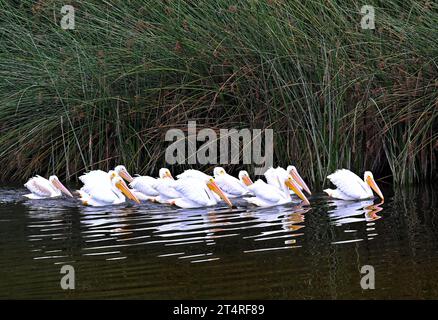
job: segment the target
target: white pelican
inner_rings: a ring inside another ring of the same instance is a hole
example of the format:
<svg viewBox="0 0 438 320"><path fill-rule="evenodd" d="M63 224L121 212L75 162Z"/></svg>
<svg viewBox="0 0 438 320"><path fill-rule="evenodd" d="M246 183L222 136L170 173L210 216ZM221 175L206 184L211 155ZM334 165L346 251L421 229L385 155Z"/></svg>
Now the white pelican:
<svg viewBox="0 0 438 320"><path fill-rule="evenodd" d="M306 205L310 204L308 200L302 192L297 184L288 173L283 170L278 170L271 168L273 170L269 170L264 174L269 183L266 183L260 179L247 187L256 197L244 198L247 202L263 207L267 207L285 204L292 201L289 189L293 191L303 200Z"/></svg>
<svg viewBox="0 0 438 320"><path fill-rule="evenodd" d="M215 181L217 184L229 198L233 198L237 197L242 196L248 193L248 191L244 183L243 183L238 179L230 175L221 167L215 167L213 172Z"/></svg>
<svg viewBox="0 0 438 320"><path fill-rule="evenodd" d="M167 203L167 200L174 198L176 194L172 193L173 187L172 190L167 190L169 186L169 181L174 181L173 177L170 172L167 168L161 168L159 171L159 177L158 179L148 176L138 176L134 178L130 183L130 187L133 189L133 193L141 200L147 200L156 201L164 203ZM159 190L163 191L163 196L157 200L157 195L159 198L160 194ZM170 197L166 196L170 191Z"/></svg>
<svg viewBox="0 0 438 320"><path fill-rule="evenodd" d="M218 201L214 194L218 196L228 204L228 206L232 207L232 203L216 183L214 178L207 176L205 177L184 177L175 181L174 189L181 196L168 202L182 208L198 208L216 205Z"/></svg>
<svg viewBox="0 0 438 320"><path fill-rule="evenodd" d="M326 189L322 191L326 192L330 197L345 200L359 200L373 198L373 189L379 197L384 201L384 196L374 180L373 175L370 171L365 171L363 180L358 176L349 170L345 169L341 169L331 174L327 177L335 186L336 184L337 189Z"/></svg>
<svg viewBox="0 0 438 320"><path fill-rule="evenodd" d="M105 176L98 172L90 171L85 179L80 180L84 182L84 186L79 190L80 198L84 205L97 206L103 206L123 203L126 199L125 196L134 201L139 203L138 199L128 187L124 181L114 170L104 174Z"/></svg>
<svg viewBox="0 0 438 320"><path fill-rule="evenodd" d="M70 197L74 197L71 193L59 180L57 176L53 175L46 179L38 175L28 180L24 186L32 193L24 195L24 196L30 199L41 199L57 197L61 196L63 192Z"/></svg>

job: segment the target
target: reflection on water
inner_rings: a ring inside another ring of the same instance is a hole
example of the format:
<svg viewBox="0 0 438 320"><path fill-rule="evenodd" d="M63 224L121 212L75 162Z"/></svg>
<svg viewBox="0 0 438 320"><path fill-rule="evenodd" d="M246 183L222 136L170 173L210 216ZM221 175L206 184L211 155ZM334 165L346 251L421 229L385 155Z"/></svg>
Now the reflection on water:
<svg viewBox="0 0 438 320"><path fill-rule="evenodd" d="M244 200L237 200L237 209L230 210L224 207L184 210L158 204L126 205L102 208L83 207L73 199L35 200L23 200L24 189L2 188L0 195L0 297L45 298L231 298L395 298L438 297L436 287L438 262L436 216L436 192L431 189L397 190L394 195L388 194L386 203L370 200L356 202L331 200L322 195L313 196L311 208L289 205L267 208L248 207ZM372 264L376 270L376 289L372 292L362 290L359 285L361 265ZM60 290L60 266L69 264L75 267L77 278L76 289L72 291Z"/></svg>
<svg viewBox="0 0 438 320"><path fill-rule="evenodd" d="M368 240L372 240L377 235L374 221L382 217L376 214L382 210L382 202L375 204L373 200L367 200L354 202L350 201L332 200L328 202L335 207L328 209L328 214L331 219L331 224L338 226L346 226L343 232L350 234L352 240L340 240L331 243L334 244L338 244L361 241L365 239L356 237L357 230L355 228L356 223L362 222L360 227L365 229L367 238Z"/></svg>

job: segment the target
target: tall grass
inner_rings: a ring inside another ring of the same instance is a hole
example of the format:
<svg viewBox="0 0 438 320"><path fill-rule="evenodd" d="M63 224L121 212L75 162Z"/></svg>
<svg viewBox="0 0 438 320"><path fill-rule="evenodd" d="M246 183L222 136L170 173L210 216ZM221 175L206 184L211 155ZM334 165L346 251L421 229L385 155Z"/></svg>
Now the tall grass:
<svg viewBox="0 0 438 320"><path fill-rule="evenodd" d="M122 162L133 172L150 173L164 165L165 133L170 128L186 128L187 120L198 120L198 126L217 128L274 128L274 162L283 165L294 163L314 186L324 184L326 175L341 166L360 172L367 168L383 175L389 172L398 185L436 178L438 139L438 5L432 1L366 1L376 9L376 30L362 30L360 26L362 1L285 1L281 0L219 1L72 1L76 11L76 30L62 30L59 25L64 1L22 1L19 6L13 1L0 1L0 179L24 179L35 173L57 175L73 178L85 169L107 168Z"/></svg>

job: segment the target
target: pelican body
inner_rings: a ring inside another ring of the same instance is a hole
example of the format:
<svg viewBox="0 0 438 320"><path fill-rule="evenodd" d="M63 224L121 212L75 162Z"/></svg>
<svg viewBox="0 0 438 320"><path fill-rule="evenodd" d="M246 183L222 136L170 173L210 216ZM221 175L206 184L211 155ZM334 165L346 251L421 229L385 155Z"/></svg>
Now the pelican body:
<svg viewBox="0 0 438 320"><path fill-rule="evenodd" d="M363 180L358 176L354 173L349 170L345 169L341 169L331 174L327 177L338 189L325 189L324 192L328 194L330 197L343 200L358 200L369 199L374 197L373 190L384 201L384 197L380 189L377 185L373 177L373 174L369 171L365 171Z"/></svg>
<svg viewBox="0 0 438 320"><path fill-rule="evenodd" d="M79 190L80 198L84 205L95 206L102 206L119 204L125 202L127 197L135 202L139 203L139 199L133 194L124 181L114 170L109 171L108 173L100 170L93 170L78 178L84 183L84 186Z"/></svg>
<svg viewBox="0 0 438 320"><path fill-rule="evenodd" d="M28 180L24 186L32 193L24 195L24 196L30 199L43 199L56 197L60 197L64 193L70 197L74 197L71 193L59 180L57 176L53 175L46 179L38 175Z"/></svg>
<svg viewBox="0 0 438 320"><path fill-rule="evenodd" d="M213 172L215 180L217 184L224 192L229 198L234 198L242 196L247 194L248 190L246 187L245 183L234 177L230 175L221 167L216 167Z"/></svg>
<svg viewBox="0 0 438 320"><path fill-rule="evenodd" d="M292 198L289 190L291 190L299 196L303 200L305 204L309 204L308 200L299 188L299 186L285 170L280 168L279 169L269 168L264 175L268 182L266 183L260 179L247 187L256 197L244 198L250 203L262 207L270 207L285 204L291 202Z"/></svg>
<svg viewBox="0 0 438 320"><path fill-rule="evenodd" d="M173 194L177 197L167 200L168 203L183 208L198 208L212 206L216 205L221 200L225 201L228 206L232 207L232 204L228 197L217 184L214 179L214 178L198 170L189 169L177 176L178 180L174 180L168 181L166 193L164 196L167 198ZM160 198L164 194L160 192ZM156 190L160 191L159 185Z"/></svg>

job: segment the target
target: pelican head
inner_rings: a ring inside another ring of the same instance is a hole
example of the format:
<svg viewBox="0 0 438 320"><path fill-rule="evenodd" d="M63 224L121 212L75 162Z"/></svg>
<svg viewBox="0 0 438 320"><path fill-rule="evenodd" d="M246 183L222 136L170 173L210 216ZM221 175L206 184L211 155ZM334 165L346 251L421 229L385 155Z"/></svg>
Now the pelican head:
<svg viewBox="0 0 438 320"><path fill-rule="evenodd" d="M241 170L238 176L240 181L242 182L247 186L254 184L250 177L247 171L245 170Z"/></svg>
<svg viewBox="0 0 438 320"><path fill-rule="evenodd" d="M284 181L284 184L291 190L296 194L297 194L300 199L302 199L305 204L310 205L310 203L306 196L304 194L299 187L299 186L292 177L292 176L288 174Z"/></svg>
<svg viewBox="0 0 438 320"><path fill-rule="evenodd" d="M213 175L216 177L221 175L225 175L226 173L226 171L221 167L215 167L213 171Z"/></svg>
<svg viewBox="0 0 438 320"><path fill-rule="evenodd" d="M49 177L49 179L50 183L57 189L61 191L63 193L69 196L69 197L73 197L73 196L69 190L62 184L56 175L53 175Z"/></svg>
<svg viewBox="0 0 438 320"><path fill-rule="evenodd" d="M125 166L121 165L117 165L114 170L118 175L124 179L129 182L132 182L133 180L132 176L130 175Z"/></svg>
<svg viewBox="0 0 438 320"><path fill-rule="evenodd" d="M159 171L159 178L163 179L167 178L172 179L174 179L170 171L168 170L170 169L165 168L161 168Z"/></svg>
<svg viewBox="0 0 438 320"><path fill-rule="evenodd" d="M374 179L373 175L371 171L365 171L364 174L364 180L376 193L383 201L384 199L384 197L380 189Z"/></svg>
<svg viewBox="0 0 438 320"><path fill-rule="evenodd" d="M119 176L113 176L111 179L112 184L118 189L128 198L138 203L140 203L139 199L136 197L128 187L123 179Z"/></svg>
<svg viewBox="0 0 438 320"><path fill-rule="evenodd" d="M295 166L291 165L289 166L288 166L286 171L291 175L291 176L298 184L300 186L310 195L311 195L311 192L309 188L302 178L299 174L298 171Z"/></svg>
<svg viewBox="0 0 438 320"><path fill-rule="evenodd" d="M229 199L215 182L214 178L211 177L210 176L206 182L206 183L209 189L216 193L220 198L226 202L229 207L234 207Z"/></svg>

